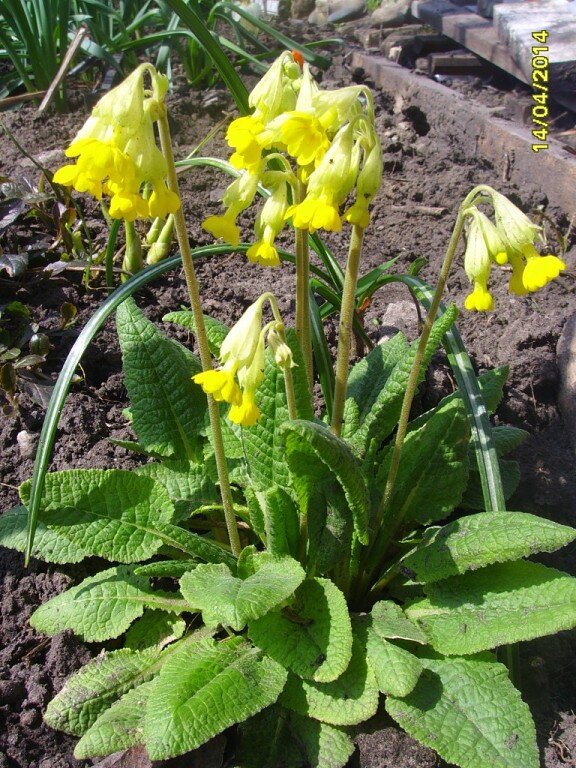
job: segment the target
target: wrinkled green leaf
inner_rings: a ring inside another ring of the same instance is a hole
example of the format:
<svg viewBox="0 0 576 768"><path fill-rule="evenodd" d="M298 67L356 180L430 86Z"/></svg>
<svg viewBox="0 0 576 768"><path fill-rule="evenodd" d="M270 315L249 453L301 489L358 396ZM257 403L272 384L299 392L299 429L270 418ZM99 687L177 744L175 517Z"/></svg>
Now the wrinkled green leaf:
<svg viewBox="0 0 576 768"><path fill-rule="evenodd" d="M87 557L89 553L73 543L65 536L58 533L40 522L37 527L31 555L46 562L62 564L67 563L76 563ZM27 539L28 512L25 506L19 506L5 512L0 516L0 545L21 552L25 552Z"/></svg>
<svg viewBox="0 0 576 768"><path fill-rule="evenodd" d="M461 518L443 527L425 535L422 542L415 551L403 559L402 565L414 572L416 581L433 582L499 562L514 560L540 552L552 552L576 540L576 530L530 514L519 512L492 512L476 514Z"/></svg>
<svg viewBox="0 0 576 768"><path fill-rule="evenodd" d="M348 610L344 596L331 580L315 578L306 580L299 588L294 602L288 611L272 612L249 624L249 635L253 642L279 663L301 677L322 682L328 682L336 679L345 671L350 661L352 650L352 632Z"/></svg>
<svg viewBox="0 0 576 768"><path fill-rule="evenodd" d="M159 760L182 754L196 748L235 723L239 723L275 702L283 688L286 678L286 670L244 642L241 637L235 637L218 643L210 640L202 640L191 646L184 647L167 661L155 681L146 713L144 732L148 752L152 760Z"/></svg>
<svg viewBox="0 0 576 768"><path fill-rule="evenodd" d="M201 388L192 382L191 377L201 370L199 362L191 353L178 343L169 339L141 313L132 299L127 299L117 309L117 328L123 359L126 386L131 405L134 429L142 446L147 450L163 456L184 459L200 458L202 439L200 435L204 424L207 402Z"/></svg>
<svg viewBox="0 0 576 768"><path fill-rule="evenodd" d="M481 657L466 659L420 659L425 669L416 688L404 699L389 696L386 700L386 710L408 733L422 743L433 748L446 760L463 768L538 768L539 764L534 727L529 711L510 681L506 667L494 661L492 655L486 654Z"/></svg>
<svg viewBox="0 0 576 768"><path fill-rule="evenodd" d="M153 648L161 649L170 643L182 637L186 628L186 623L183 619L156 609L144 611L143 615L132 624L126 634L124 647L137 651Z"/></svg>
<svg viewBox="0 0 576 768"><path fill-rule="evenodd" d="M215 357L219 357L220 348L229 331L228 327L216 319L208 315L203 315L207 339L211 354ZM180 310L169 313L162 317L163 322L171 322L187 329L196 335L196 328L193 311L187 310Z"/></svg>
<svg viewBox="0 0 576 768"><path fill-rule="evenodd" d="M427 598L416 601L406 608L407 616L417 622L430 639L431 645L439 652L448 655L464 655L499 646L550 634L576 626L576 578L545 566L527 561L518 561L494 565L428 585L426 586Z"/></svg>

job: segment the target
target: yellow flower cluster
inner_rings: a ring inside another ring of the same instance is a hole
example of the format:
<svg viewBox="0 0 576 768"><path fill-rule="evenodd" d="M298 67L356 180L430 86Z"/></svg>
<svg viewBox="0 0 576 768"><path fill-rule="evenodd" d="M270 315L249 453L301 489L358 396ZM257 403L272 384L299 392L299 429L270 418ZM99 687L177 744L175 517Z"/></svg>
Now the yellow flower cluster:
<svg viewBox="0 0 576 768"><path fill-rule="evenodd" d="M298 55L284 52L273 64L248 97L253 114L235 119L228 128L226 138L233 151L229 161L241 174L228 188L223 198L226 211L223 215L207 217L202 226L215 237L237 246L241 234L236 223L238 215L252 204L259 182L270 190L270 196L257 217L255 228L256 241L246 253L250 261L265 266L278 266L280 261L274 240L290 218L294 227L312 232L318 229L338 232L342 226L341 207L352 192L356 191L355 203L344 212L344 220L364 228L369 223L370 215L368 209L381 183L382 161L380 144L375 132L372 98L369 90L362 86L352 86L332 91L320 91L307 66ZM269 169L268 164L273 158L276 162L275 169ZM306 193L299 198L298 189L304 189ZM280 163L285 170L276 169Z"/></svg>
<svg viewBox="0 0 576 768"><path fill-rule="evenodd" d="M468 210L469 224L464 263L465 270L473 286L473 291L465 298L465 308L469 310L482 311L492 310L494 306L493 298L488 289L488 281L493 265L503 266L509 264L512 269L509 285L509 292L521 296L537 291L559 276L560 272L566 269L565 262L553 255L540 255L533 244L541 233L541 228L532 222L529 218L504 196L494 190L490 190L490 201L494 208L494 223L474 205Z"/></svg>
<svg viewBox="0 0 576 768"><path fill-rule="evenodd" d="M180 205L179 197L166 186L167 165L164 157L156 143L153 123L162 113L168 80L148 64L142 64L119 85L101 98L94 108L91 115L65 152L66 157L77 158L76 164L61 167L55 173L53 179L56 183L73 187L80 192L87 192L100 200L105 193L110 196L110 217L132 221L137 218L164 217L177 211ZM144 79L148 73L152 84L152 91L145 91ZM142 193L142 185L149 185L153 191L146 199Z"/></svg>
<svg viewBox="0 0 576 768"><path fill-rule="evenodd" d="M283 329L282 323L276 320L262 327L262 314L264 302L268 299L277 315L276 301L272 294L265 293L249 307L229 332L221 346L219 358L222 366L215 370L204 371L195 375L192 379L217 401L230 403L231 407L227 415L232 422L245 427L252 427L259 421L260 411L255 401L255 392L264 379L265 343L266 337L277 364L281 367L290 367L294 365L291 351L279 331Z"/></svg>

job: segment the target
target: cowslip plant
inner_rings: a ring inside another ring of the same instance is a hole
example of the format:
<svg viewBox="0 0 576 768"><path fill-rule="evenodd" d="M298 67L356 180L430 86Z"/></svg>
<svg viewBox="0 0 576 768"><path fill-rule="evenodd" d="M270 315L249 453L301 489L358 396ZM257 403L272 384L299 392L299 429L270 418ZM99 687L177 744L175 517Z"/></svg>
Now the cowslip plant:
<svg viewBox="0 0 576 768"><path fill-rule="evenodd" d="M297 56L282 54L251 94L252 115L234 121L227 132L239 174L224 196L225 214L204 221L206 230L238 244L237 214L251 205L260 181L271 191L256 220L256 237L246 256L260 267L280 264L275 238L289 220L296 231L296 330L286 328L272 292L263 293L230 329L203 314L178 193L162 91L153 68L142 69L154 84L149 93L132 77L133 97L113 100L158 124L167 186L160 198L170 203L193 311L174 311L163 319L186 327L196 336L199 358L154 326L129 298L118 308L117 323L136 449L149 460L135 470L71 470L46 474L38 519L31 520L31 553L51 563L75 563L93 555L110 561L110 566L50 600L34 612L31 625L50 636L69 628L89 643L125 638L71 677L44 714L49 725L80 737L74 755L84 760L143 744L153 761L190 752L234 724L239 727L232 765L238 768L301 767L342 768L354 752L353 735L382 708L415 738L463 768L536 768L539 764L532 718L494 649L576 626L576 579L527 558L539 552L551 552L575 540L575 530L504 506L518 479L515 462L501 459L503 486L486 495L475 467L476 451L506 456L526 436L522 430L504 426L478 433L479 412L496 410L506 376L502 369L484 374L473 385L478 389L473 414L465 405L470 397L458 389L433 408L411 418L412 399L435 350L453 331L456 307L441 310L440 299L464 229L468 234L464 265L473 286L465 307L484 311L492 306L487 284L491 269L512 267L510 290L520 294L541 288L565 267L557 256L540 256L534 247L541 231L511 203L486 185L475 188L462 203L420 338L411 345L401 333L373 349L349 370L350 345L363 233L370 220L369 205L380 184L381 162L371 96L363 86L321 92ZM334 390L330 417L312 398L314 371L310 340L308 236L315 229L341 230L344 221L352 226L342 299ZM113 130L95 136L113 165L90 166L88 189L130 200L116 209L127 217L155 214L140 193L140 184L152 180L164 191L164 177L145 173ZM31 483L21 486L22 505L0 519L1 543L25 550ZM113 129L119 113L100 108L97 115ZM61 178L75 184L84 170L72 167Z"/></svg>

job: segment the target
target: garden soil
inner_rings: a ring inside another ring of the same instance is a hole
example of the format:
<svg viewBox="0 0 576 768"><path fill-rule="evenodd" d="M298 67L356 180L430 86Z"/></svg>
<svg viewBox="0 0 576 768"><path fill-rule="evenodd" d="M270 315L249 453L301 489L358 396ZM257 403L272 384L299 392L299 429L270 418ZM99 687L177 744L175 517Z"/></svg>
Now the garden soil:
<svg viewBox="0 0 576 768"><path fill-rule="evenodd" d="M576 489L574 454L556 404L558 389L557 340L568 317L576 310L573 277L575 232L568 242L569 273L538 294L523 298L508 296L503 272L493 278L496 311L482 315L461 313L457 323L478 371L506 364L511 367L504 398L494 420L529 430L530 438L514 453L522 468L521 482L509 506L576 526ZM476 183L491 184L527 210L543 209L554 227L547 226L552 245L557 244L556 226L565 235L572 213L548 206L545 186L555 180L538 178L521 190L502 180L502 171L480 157L468 157L459 145L457 125L451 134L437 124L437 115L416 107L395 114L393 94L375 90L378 131L384 147L385 177L364 242L363 273L394 258L393 271L405 272L416 259L425 257L421 276L434 284L460 202ZM91 561L79 567L48 566L36 560L25 570L21 553L0 550L0 768L72 768L91 764L73 759L74 740L43 725L43 709L72 672L102 650L101 644L84 645L67 632L50 639L36 634L27 621L37 606L102 565ZM29 307L32 319L51 340L42 380L21 380L17 413L0 416L1 510L18 504L17 486L31 476L35 448L45 411L44 387L58 372L73 341L106 294L102 271L92 270L87 286L78 267L51 274L44 267L62 257L62 245L52 246L53 234L36 217L21 217L0 236L3 253L30 252L30 269L16 281L0 273L0 306L15 299ZM132 467L140 460L112 441L133 438L122 411L128 405L114 324L110 320L88 349L61 418L50 469ZM576 638L574 631L522 645L522 691L536 718L543 767L552 768L576 764L575 692ZM229 324L264 290L272 290L288 323L294 314L293 268L288 263L271 272L250 264L239 254L197 264L206 312ZM90 106L78 91L72 113L40 115L32 105L0 115L1 120L27 153L52 171L64 161L62 150L86 117ZM176 157L185 157L219 122L235 112L225 90L191 91L183 80L177 80L169 105ZM370 768L431 768L443 765L432 751L417 744L388 722L377 723L359 738L354 764ZM192 246L210 242L201 225L204 216L221 211L219 201L227 180L213 169L195 169L180 175ZM382 288L364 312L364 324L374 342L400 328L414 339L418 320L407 290L397 286ZM153 321L186 303L184 277L178 269L139 293L137 303ZM438 354L421 390L421 405L430 406L453 389L454 382L443 354ZM0 171L6 176L38 182L38 171L5 134L2 139ZM95 203L81 199L94 251L105 248L107 232ZM168 765L206 768L222 765L222 744L219 740L213 750L171 761ZM460 258L449 279L447 299L461 307L469 288ZM463 88L469 98L497 101L508 97L476 81ZM575 546L543 561L576 574ZM120 761L103 761L102 767L142 768L151 764L137 750ZM351 76L339 57L325 83L334 86L349 84ZM202 154L227 155L221 132L202 149ZM77 309L76 323L62 329L61 308L67 301ZM345 255L347 234L327 237L336 254ZM167 326L167 332L190 346L194 342L184 331ZM250 237L251 215L241 215L246 237ZM334 342L334 327L328 327L329 338Z"/></svg>

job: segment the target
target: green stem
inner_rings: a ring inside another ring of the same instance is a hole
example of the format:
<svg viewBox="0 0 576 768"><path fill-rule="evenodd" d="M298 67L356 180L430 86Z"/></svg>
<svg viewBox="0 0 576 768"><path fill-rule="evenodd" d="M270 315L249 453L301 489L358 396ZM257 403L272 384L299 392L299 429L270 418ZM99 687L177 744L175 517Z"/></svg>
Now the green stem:
<svg viewBox="0 0 576 768"><path fill-rule="evenodd" d="M122 220L117 219L112 222L109 234L108 241L105 253L106 281L106 286L108 290L114 290L114 258L116 242Z"/></svg>
<svg viewBox="0 0 576 768"><path fill-rule="evenodd" d="M200 359L204 371L212 370L212 361L204 321L199 288L189 243L183 210L181 206L174 215L174 222L194 318ZM232 552L237 558L242 550L234 511L222 434L218 405L211 395L207 395L208 407L217 471L229 540ZM158 121L159 132L162 150L168 166L168 187L179 196L179 191L167 115L165 112Z"/></svg>
<svg viewBox="0 0 576 768"><path fill-rule="evenodd" d="M307 381L311 392L313 387L313 368L311 324L309 304L309 284L310 276L308 231L295 228L296 246L296 331L303 355ZM305 195L305 186L299 181L296 195L298 203L302 202Z"/></svg>
<svg viewBox="0 0 576 768"><path fill-rule="evenodd" d="M284 366L283 370L288 411L289 419L293 420L297 419L296 403L293 379L291 368L288 366Z"/></svg>
<svg viewBox="0 0 576 768"><path fill-rule="evenodd" d="M394 534L403 522L403 513L393 518L390 503L399 469L402 450L407 431L411 407L418 385L419 376L426 348L456 251L460 239L467 210L473 194L477 194L476 188L467 197L460 207L456 221L444 260L431 304L425 319L424 326L418 344L412 368L409 377L401 409L388 476L383 496L374 523L375 537L368 551L366 558L369 562L370 552L378 545L378 566L386 549Z"/></svg>
<svg viewBox="0 0 576 768"><path fill-rule="evenodd" d="M354 316L356 304L356 290L364 229L357 225L353 225L345 274L341 306L335 378L335 384L331 426L332 432L338 437L341 433L349 368Z"/></svg>

